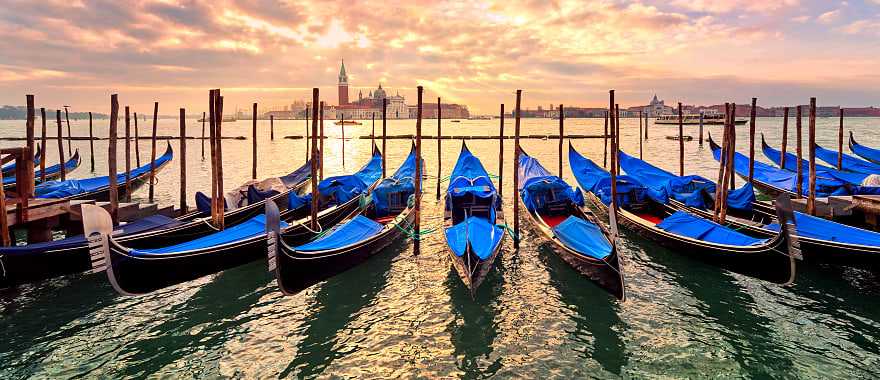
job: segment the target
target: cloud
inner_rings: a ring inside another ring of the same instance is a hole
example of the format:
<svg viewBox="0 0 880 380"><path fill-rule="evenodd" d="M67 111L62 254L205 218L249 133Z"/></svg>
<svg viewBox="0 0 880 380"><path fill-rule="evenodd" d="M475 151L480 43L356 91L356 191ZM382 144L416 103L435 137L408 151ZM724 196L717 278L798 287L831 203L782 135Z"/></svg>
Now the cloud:
<svg viewBox="0 0 880 380"><path fill-rule="evenodd" d="M867 19L854 21L837 29L840 32L851 35L867 35L880 36L880 19L869 20Z"/></svg>
<svg viewBox="0 0 880 380"><path fill-rule="evenodd" d="M824 24L831 24L839 20L842 12L838 9L823 13L817 17L817 22Z"/></svg>
<svg viewBox="0 0 880 380"><path fill-rule="evenodd" d="M797 16L792 18L791 20L794 22L799 23L805 23L810 20L811 17L808 15L800 15L802 16Z"/></svg>
<svg viewBox="0 0 880 380"><path fill-rule="evenodd" d="M726 13L735 11L756 12L768 12L796 6L800 4L800 0L674 0L670 3L675 6L689 11L709 13Z"/></svg>

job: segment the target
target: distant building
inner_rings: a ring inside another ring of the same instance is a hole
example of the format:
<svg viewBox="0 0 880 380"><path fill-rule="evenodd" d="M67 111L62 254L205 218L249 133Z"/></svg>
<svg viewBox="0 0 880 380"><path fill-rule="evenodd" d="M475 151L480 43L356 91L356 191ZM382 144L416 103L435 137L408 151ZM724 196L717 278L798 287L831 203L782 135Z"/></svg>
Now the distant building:
<svg viewBox="0 0 880 380"><path fill-rule="evenodd" d="M338 105L346 105L349 103L348 90L348 80L344 64L344 60L342 60L341 67L338 79Z"/></svg>
<svg viewBox="0 0 880 380"><path fill-rule="evenodd" d="M468 119L470 116L467 106L456 104L440 104L441 116L444 119ZM422 109L422 117L425 119L437 119L437 103L424 103ZM418 106L408 106L410 118L418 118Z"/></svg>

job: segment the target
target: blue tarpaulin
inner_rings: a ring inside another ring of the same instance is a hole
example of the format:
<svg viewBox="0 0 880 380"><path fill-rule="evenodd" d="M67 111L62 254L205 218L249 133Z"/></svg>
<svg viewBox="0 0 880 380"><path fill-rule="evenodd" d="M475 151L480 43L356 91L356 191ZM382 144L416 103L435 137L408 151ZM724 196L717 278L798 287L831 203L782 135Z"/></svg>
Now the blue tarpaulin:
<svg viewBox="0 0 880 380"><path fill-rule="evenodd" d="M496 195L496 188L482 164L480 160L471 153L463 143L460 154L453 169L447 189L448 195L455 197L463 196L469 194L481 198L488 198Z"/></svg>
<svg viewBox="0 0 880 380"><path fill-rule="evenodd" d="M529 156L525 152L521 152L519 159L519 168L520 192L524 203L529 211L539 210L554 204L562 205L570 203L583 207L583 195L577 190L568 185L564 180L557 176L552 175L534 158Z"/></svg>
<svg viewBox="0 0 880 380"><path fill-rule="evenodd" d="M716 184L712 181L701 176L694 175L684 176L678 176L654 166L642 160L632 157L621 151L619 155L621 168L641 183L651 189L656 193L662 193L689 206L697 208L709 208L707 201L714 199ZM746 186L728 193L727 206L734 209L745 210L751 210L753 202L756 200L753 189L749 183ZM656 195L652 198L657 199Z"/></svg>
<svg viewBox="0 0 880 380"><path fill-rule="evenodd" d="M692 238L698 240L720 244L736 246L746 246L757 245L766 242L768 239L760 239L751 237L711 221L690 214L682 211L678 211L667 217L660 223L655 226L659 228L671 233Z"/></svg>
<svg viewBox="0 0 880 380"><path fill-rule="evenodd" d="M29 254L40 253L51 250L57 250L68 249L87 246L87 241L83 235L77 235L63 239L39 243L32 243L24 246L8 247L0 247L0 255L25 255ZM114 229L113 237L117 237L134 234L160 228L167 228L181 224L180 222L172 218L160 215L155 215L143 218L118 226Z"/></svg>
<svg viewBox="0 0 880 380"><path fill-rule="evenodd" d="M797 212L795 213L797 236L843 243L876 247L880 245L880 233L845 225L824 219ZM774 231L779 231L779 224L770 224L764 227Z"/></svg>
<svg viewBox="0 0 880 380"><path fill-rule="evenodd" d="M103 189L109 187L109 176L102 176L85 179L74 179L63 181L48 181L35 187L35 196L38 198L64 198ZM160 167L172 159L173 152L169 143L164 154L156 159L155 166ZM136 178L149 172L151 166L149 163L131 170L130 175L131 178ZM121 185L125 183L126 175L124 172L116 174L117 183Z"/></svg>
<svg viewBox="0 0 880 380"><path fill-rule="evenodd" d="M78 149L74 154L65 164L65 172L69 174L70 172L78 167L80 163L80 155L79 157ZM61 171L61 164L56 164L45 168L45 172L46 176L53 176L57 174ZM9 185L16 182L15 172L8 175L4 174L3 181L3 185ZM37 182L43 174L43 173L40 169L35 171L34 177ZM35 167L39 163L35 162Z"/></svg>
<svg viewBox="0 0 880 380"><path fill-rule="evenodd" d="M843 169L845 171L866 174L880 174L880 165L858 158L848 154L844 153L841 160ZM838 152L828 149L822 147L817 144L815 147L816 156L823 161L831 165L837 166Z"/></svg>
<svg viewBox="0 0 880 380"><path fill-rule="evenodd" d="M198 211L204 214L211 214L211 198L201 192L196 192L195 196L195 200L196 206ZM224 211L228 210L228 204L224 198Z"/></svg>
<svg viewBox="0 0 880 380"><path fill-rule="evenodd" d="M322 197L326 197L333 200L338 204L344 203L358 196L364 192L375 182L381 177L382 169L382 155L379 151L374 149L373 155L368 163L357 172L351 175L345 175L329 177L321 181L318 185L318 190Z"/></svg>
<svg viewBox="0 0 880 380"><path fill-rule="evenodd" d="M250 205L257 203L281 193L277 190L271 189L264 191L259 190L254 186L252 185L247 187L247 204Z"/></svg>
<svg viewBox="0 0 880 380"><path fill-rule="evenodd" d="M485 218L481 217L472 216L445 230L446 239L449 246L456 255L460 257L466 252L466 248L469 244L473 253L481 260L485 260L489 258L501 242L505 232L503 229L488 222Z"/></svg>
<svg viewBox="0 0 880 380"><path fill-rule="evenodd" d="M593 193L607 206L611 201L611 180L610 173L603 168L597 165L591 160L583 156L569 144L569 162L573 173L580 187L585 191ZM646 202L649 197L664 205L667 201L665 192L656 192L645 187L631 176L616 176L618 198L617 201L619 206L624 206Z"/></svg>
<svg viewBox="0 0 880 380"><path fill-rule="evenodd" d="M312 208L311 207L312 195L311 193L300 195L293 191L288 194L288 210L294 210L298 209L304 206L308 209Z"/></svg>
<svg viewBox="0 0 880 380"><path fill-rule="evenodd" d="M843 172L827 166L816 164L816 173L817 177L823 177L834 178L852 185L860 185L868 175L861 173L857 173ZM762 134L762 150L765 156L775 164L781 167L781 151L775 149L766 144ZM792 172L796 172L798 163L797 156L787 151L786 156L785 169ZM809 177L809 160L801 158L803 175L805 177Z"/></svg>
<svg viewBox="0 0 880 380"><path fill-rule="evenodd" d="M336 227L323 236L310 242L295 248L296 251L320 251L339 248L348 246L367 239L379 233L385 227L379 223L361 215L358 215L347 222Z"/></svg>
<svg viewBox="0 0 880 380"><path fill-rule="evenodd" d="M603 259L609 256L612 250L612 246L600 228L595 224L575 216L569 216L568 218L552 229L557 238L562 241L565 245L581 254L598 259Z"/></svg>
<svg viewBox="0 0 880 380"><path fill-rule="evenodd" d="M858 156L875 163L880 163L880 149L873 148L857 143L854 138L852 131L850 131L849 142L850 150Z"/></svg>
<svg viewBox="0 0 880 380"><path fill-rule="evenodd" d="M413 146L408 156L394 174L389 177L382 180L372 192L372 198L375 210L377 216L382 216L389 215L391 208L389 204L391 194L399 194L398 199L405 202L411 194L415 194L415 185L414 181L416 166L415 147ZM424 161L421 166L424 167Z"/></svg>
<svg viewBox="0 0 880 380"><path fill-rule="evenodd" d="M239 224L200 238L178 244L163 247L147 249L133 249L128 252L134 256L146 256L168 254L214 247L221 245L245 240L266 233L265 216L261 214L254 217L249 220ZM281 222L281 228L286 227L286 223Z"/></svg>

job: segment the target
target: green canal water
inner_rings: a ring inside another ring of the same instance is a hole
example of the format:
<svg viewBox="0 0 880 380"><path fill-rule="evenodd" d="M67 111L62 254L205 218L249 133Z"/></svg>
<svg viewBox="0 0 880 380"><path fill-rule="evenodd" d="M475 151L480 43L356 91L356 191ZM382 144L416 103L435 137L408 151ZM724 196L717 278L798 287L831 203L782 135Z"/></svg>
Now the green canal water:
<svg viewBox="0 0 880 380"><path fill-rule="evenodd" d="M624 230L621 242L629 299L619 303L561 261L535 230L524 228L520 250L514 250L509 238L500 259L473 301L452 270L441 234L427 235L418 254L410 243L402 240L364 264L294 296L281 296L263 260L136 298L116 295L103 274L69 276L0 293L0 378L275 378L279 377L434 378L874 378L880 369L880 277L869 272L848 268L821 267L800 269L794 286L780 286L734 274L662 248ZM287 173L304 162L305 141L282 138L305 133L305 121L276 121L276 141L269 141L268 122L259 121L259 175L265 177ZM326 175L350 172L367 160L370 140L342 140L340 127L327 124ZM678 171L678 144L664 137L678 132L676 127L651 126L643 150L646 160L672 171ZM228 140L224 142L226 184L231 187L250 178L251 140ZM195 191L209 189L209 163L200 158L200 141L188 141L189 200ZM686 142L687 173L718 176L708 147ZM179 156L159 176L156 192L160 204L178 204ZM443 122L446 134L496 135L498 120ZM557 167L557 140L523 140L522 146L553 172ZM89 173L88 141L73 142L84 156L83 165L70 175L79 178L106 174L106 141L95 143L97 173ZM846 123L864 145L880 146L880 120L851 118ZM493 175L498 173L499 142L475 139L468 145ZM436 178L425 183L423 229L441 225L441 207L434 197ZM504 188L506 217L512 220L512 142L505 143ZM639 149L637 119L624 119L622 148L637 156ZM567 119L567 133L596 134L603 130L601 119ZM458 141L443 140L441 176L448 176L461 145ZM836 148L836 119L819 119L818 143ZM388 164L392 171L408 153L408 140L388 140ZM523 134L556 133L556 120L523 120ZM772 145L780 142L781 119L759 119L758 127ZM602 139L574 140L575 148L601 163ZM428 139L423 148L428 174L437 175L437 141ZM250 136L250 121L223 123L226 136ZM389 121L388 134L414 133L415 121ZM23 136L23 122L1 121L1 136ZM160 120L159 135L177 135L177 120ZM369 134L369 121L360 126L346 126L346 136ZM747 152L747 127L740 127L737 140L741 152ZM74 135L87 135L87 123L74 121ZM149 141L140 141L141 162L148 162ZM200 135L200 123L189 119L188 134ZM48 162L57 163L57 144L51 143ZM427 120L424 133L436 134L436 120ZM97 136L106 136L106 120L95 126ZM144 201L148 192L142 187L133 198ZM564 179L575 184L565 160ZM687 126L685 133L696 136L698 127ZM706 127L718 137L720 127Z"/></svg>

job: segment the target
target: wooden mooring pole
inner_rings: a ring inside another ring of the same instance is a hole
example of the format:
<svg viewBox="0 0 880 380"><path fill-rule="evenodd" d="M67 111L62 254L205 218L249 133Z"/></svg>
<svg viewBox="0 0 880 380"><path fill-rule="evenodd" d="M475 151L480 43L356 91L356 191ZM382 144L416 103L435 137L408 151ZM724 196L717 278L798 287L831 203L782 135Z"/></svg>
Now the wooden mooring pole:
<svg viewBox="0 0 880 380"><path fill-rule="evenodd" d="M215 228L219 228L219 219L217 215L217 199L218 195L217 186L217 169L215 131L216 113L216 109L218 102L218 98L217 89L209 90L209 108L208 115L209 124L208 128L211 164L211 217L212 223Z"/></svg>
<svg viewBox="0 0 880 380"><path fill-rule="evenodd" d="M306 131L305 136L305 154L306 162L309 162L309 160L313 155L310 149L311 140L310 129L311 127L309 122L310 118L310 110L308 105L305 110ZM314 176L310 178L318 178Z"/></svg>
<svg viewBox="0 0 880 380"><path fill-rule="evenodd" d="M728 177L729 189L735 189L735 173L733 169L733 161L735 156L736 148L736 104L731 102L730 117L730 139L728 155L728 166L727 173ZM727 191L726 189L723 197L726 197Z"/></svg>
<svg viewBox="0 0 880 380"><path fill-rule="evenodd" d="M498 196L502 198L503 192L503 173L504 151L504 119L505 113L504 108L504 104L500 104L500 110L499 139L499 158L498 181Z"/></svg>
<svg viewBox="0 0 880 380"><path fill-rule="evenodd" d="M749 162L748 179L748 183L752 184L754 175L755 134L756 124L756 106L757 98L753 97L751 100L750 112L749 131Z"/></svg>
<svg viewBox="0 0 880 380"><path fill-rule="evenodd" d="M637 137L639 141L639 159L642 160L643 158L643 142L641 136L642 136L643 128L642 115L642 111L639 111L639 133Z"/></svg>
<svg viewBox="0 0 880 380"><path fill-rule="evenodd" d="M716 222L720 222L720 211L723 204L722 196L723 190L726 186L726 181L727 177L726 172L727 153L729 138L729 127L730 107L729 103L725 103L724 108L725 112L725 116L722 135L721 133L721 151L719 157L719 166L715 192L715 200L713 210L713 218Z"/></svg>
<svg viewBox="0 0 880 380"><path fill-rule="evenodd" d="M442 171L442 158L441 143L442 131L441 122L442 118L441 113L441 99L439 96L437 99L437 176L436 195L436 199L439 200L440 198L440 194L441 184L440 186Z"/></svg>
<svg viewBox="0 0 880 380"><path fill-rule="evenodd" d="M679 154L679 175L684 177L684 150L683 127L683 110L682 103L678 101L678 120Z"/></svg>
<svg viewBox="0 0 880 380"><path fill-rule="evenodd" d="M644 139L647 140L648 138L648 114L646 111L645 116L645 132Z"/></svg>
<svg viewBox="0 0 880 380"><path fill-rule="evenodd" d="M342 151L342 167L344 170L345 166L345 124L344 113L345 112L341 113L341 129Z"/></svg>
<svg viewBox="0 0 880 380"><path fill-rule="evenodd" d="M252 179L257 179L257 155L258 157L257 148L257 118L258 104L254 101L252 112Z"/></svg>
<svg viewBox="0 0 880 380"><path fill-rule="evenodd" d="M698 143L702 148L703 144L704 118L704 111L701 110L699 114L699 137Z"/></svg>
<svg viewBox="0 0 880 380"><path fill-rule="evenodd" d="M61 175L60 178L62 181L66 180L66 175L65 158L63 146L63 137L61 117L61 110L56 110L57 131L58 137L59 160L60 164L60 171Z"/></svg>
<svg viewBox="0 0 880 380"><path fill-rule="evenodd" d="M807 212L811 215L815 216L816 214L815 199L816 195L816 173L815 150L815 138L816 116L816 97L810 98L810 103L808 133L808 144L809 166L809 196L807 202Z"/></svg>
<svg viewBox="0 0 880 380"><path fill-rule="evenodd" d="M514 247L519 249L519 235L520 237L519 220L520 198L521 196L519 188L520 183L519 174L519 157L521 153L520 146L520 121L521 99L522 90L517 90L516 93L515 116L515 134L514 141L515 145L514 154L514 182L513 186L514 196Z"/></svg>
<svg viewBox="0 0 880 380"><path fill-rule="evenodd" d="M318 133L318 122L317 118L313 116L312 118L311 133L311 163L310 167L311 175L311 193L312 195L310 211L310 229L317 232L318 228L317 217L319 196L317 187L318 183L316 179L318 175L317 141L315 139ZM312 115L317 115L319 111L319 88L313 88Z"/></svg>
<svg viewBox="0 0 880 380"><path fill-rule="evenodd" d="M206 115L204 111L203 114L201 126L201 158L204 162L205 156L205 131Z"/></svg>
<svg viewBox="0 0 880 380"><path fill-rule="evenodd" d="M117 168L117 138L117 124L119 107L117 94L111 94L111 107L109 131L108 154L108 167L110 212L114 225L118 222L118 197Z"/></svg>
<svg viewBox="0 0 880 380"><path fill-rule="evenodd" d="M157 134L157 124L158 102L154 102L154 108L152 124L151 149L151 155L150 170L148 194L148 201L152 204L154 201L154 189L156 181L155 177L156 171L156 166ZM220 144L218 139L218 145Z"/></svg>
<svg viewBox="0 0 880 380"><path fill-rule="evenodd" d="M320 103L320 120L318 140L318 156L317 156L319 167L319 176L320 180L324 180L324 158L323 160L324 152L324 103L322 100Z"/></svg>
<svg viewBox="0 0 880 380"><path fill-rule="evenodd" d="M611 131L612 149L613 147L613 137L616 131L615 124L616 119L615 116L615 105L614 98L615 90L611 89L613 90L609 90L609 107L607 112L609 121L609 130ZM620 157L615 157L611 157L610 168L616 168L616 160Z"/></svg>
<svg viewBox="0 0 880 380"><path fill-rule="evenodd" d="M41 133L41 145L42 147L40 151L40 170L41 174L40 181L41 183L46 181L45 164L46 159L47 141L47 126L45 108L41 107L41 126L42 124ZM92 158L92 165L94 165L94 158Z"/></svg>
<svg viewBox="0 0 880 380"><path fill-rule="evenodd" d="M838 138L838 151L837 166L838 170L843 170L842 165L843 153L844 119L844 109L839 107L839 115Z"/></svg>
<svg viewBox="0 0 880 380"><path fill-rule="evenodd" d="M558 151L558 175L561 179L563 176L563 151L564 129L564 107L561 103L558 108L559 108L559 128Z"/></svg>
<svg viewBox="0 0 880 380"><path fill-rule="evenodd" d="M126 202L131 202L131 190L130 181L131 177L130 154L130 111L129 106L125 106L125 142L124 146L125 158L125 171L124 198Z"/></svg>
<svg viewBox="0 0 880 380"><path fill-rule="evenodd" d="M788 135L788 127L789 111L789 107L783 107L783 115L782 138L781 142L780 165L781 168L785 168Z"/></svg>
<svg viewBox="0 0 880 380"><path fill-rule="evenodd" d="M186 130L185 109L180 107L179 114L179 121L180 125L179 136L180 174L180 214L182 215L187 213L188 209L186 198L186 183L187 179L186 170Z"/></svg>
<svg viewBox="0 0 880 380"><path fill-rule="evenodd" d="M797 159L796 182L797 198L803 198L803 170L802 147L802 106L796 106L796 151Z"/></svg>
<svg viewBox="0 0 880 380"><path fill-rule="evenodd" d="M370 138L371 140L371 150L375 143L375 112L371 112L371 125L372 125Z"/></svg>
<svg viewBox="0 0 880 380"><path fill-rule="evenodd" d="M274 141L274 115L270 114L270 141Z"/></svg>
<svg viewBox="0 0 880 380"><path fill-rule="evenodd" d="M616 194L616 174L618 171L619 152L618 141L618 130L615 124L619 123L617 107L614 101L614 90L609 90L609 111L612 116L611 131L611 162L610 169L612 196L613 201L613 195ZM616 202L612 202L611 207L616 207ZM609 215L613 210L609 210Z"/></svg>
<svg viewBox="0 0 880 380"><path fill-rule="evenodd" d="M382 165L382 178L386 178L386 158L387 154L386 149L387 123L387 98L383 97L382 102Z"/></svg>
<svg viewBox="0 0 880 380"><path fill-rule="evenodd" d="M93 125L93 121L92 112L89 112L89 138L90 152L91 172L94 173L95 171L95 163L94 144ZM45 149L45 142L44 147Z"/></svg>
<svg viewBox="0 0 880 380"><path fill-rule="evenodd" d="M419 254L420 242L421 202L423 170L422 166L421 145L422 120L423 114L423 86L417 86L417 109L415 158L416 156L415 171L415 203L414 207L415 217L415 222L413 230L414 234L414 249L416 254ZM438 119L440 115L439 104L438 101Z"/></svg>
<svg viewBox="0 0 880 380"><path fill-rule="evenodd" d="M611 111L609 110L605 112L604 122L603 145L603 168L607 168L608 149L609 115Z"/></svg>
<svg viewBox="0 0 880 380"><path fill-rule="evenodd" d="M73 155L72 150L72 138L71 127L69 119L68 106L63 106L64 110L67 129L68 141L67 139L68 145L68 155L71 156Z"/></svg>
<svg viewBox="0 0 880 380"><path fill-rule="evenodd" d="M139 145L139 131L137 113L135 112L133 113L134 125L134 136L135 158L135 166L140 168L141 164L140 162Z"/></svg>

